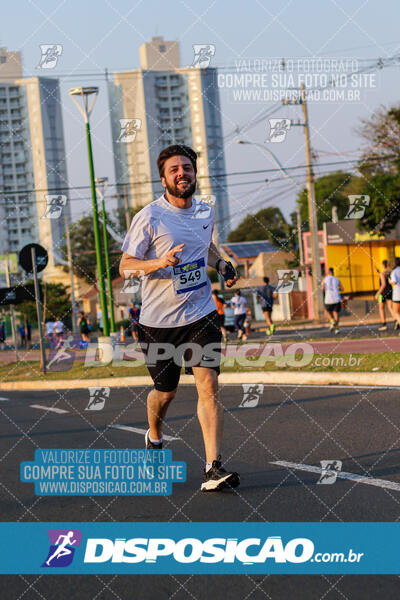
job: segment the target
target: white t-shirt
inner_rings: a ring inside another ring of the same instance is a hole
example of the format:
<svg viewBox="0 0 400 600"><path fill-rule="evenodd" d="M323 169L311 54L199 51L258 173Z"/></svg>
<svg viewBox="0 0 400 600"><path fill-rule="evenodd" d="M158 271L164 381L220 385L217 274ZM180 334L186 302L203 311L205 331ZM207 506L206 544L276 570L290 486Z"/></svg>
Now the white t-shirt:
<svg viewBox="0 0 400 600"><path fill-rule="evenodd" d="M234 308L234 314L237 315L241 315L246 313L246 303L247 305L246 299L242 296L234 296L231 300L231 302Z"/></svg>
<svg viewBox="0 0 400 600"><path fill-rule="evenodd" d="M339 279L333 275L329 275L324 278L325 304L336 304L341 302L341 297L339 289L340 283Z"/></svg>
<svg viewBox="0 0 400 600"><path fill-rule="evenodd" d="M62 333L64 328L64 325L62 321L58 320L54 323L55 332L58 333Z"/></svg>
<svg viewBox="0 0 400 600"><path fill-rule="evenodd" d="M393 286L392 299L394 301L400 301L400 267L396 267L391 273L390 278L390 282L396 284Z"/></svg>
<svg viewBox="0 0 400 600"><path fill-rule="evenodd" d="M53 334L54 330L54 322L50 321L49 320L46 324L47 335L49 335Z"/></svg>
<svg viewBox="0 0 400 600"><path fill-rule="evenodd" d="M167 328L186 325L197 321L215 310L215 304L212 298L211 285L206 272L209 246L212 241L214 222L214 211L211 206L193 198L191 208L181 209L174 206L162 196L146 206L135 215L122 246L124 252L141 260L148 260L162 257L168 251L179 244L184 243L184 248L176 257L181 259L181 264L161 269L141 278L141 288L142 304L139 322L145 326Z"/></svg>

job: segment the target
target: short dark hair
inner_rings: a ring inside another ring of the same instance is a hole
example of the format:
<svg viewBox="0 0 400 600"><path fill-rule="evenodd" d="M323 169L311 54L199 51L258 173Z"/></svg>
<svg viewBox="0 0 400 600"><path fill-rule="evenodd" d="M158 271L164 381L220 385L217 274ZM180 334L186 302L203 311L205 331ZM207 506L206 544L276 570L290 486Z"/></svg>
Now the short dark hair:
<svg viewBox="0 0 400 600"><path fill-rule="evenodd" d="M265 284L268 284L269 282L269 277L264 277L263 280Z"/></svg>
<svg viewBox="0 0 400 600"><path fill-rule="evenodd" d="M388 265L388 259L387 261L386 259L382 261L382 264L386 269Z"/></svg>
<svg viewBox="0 0 400 600"><path fill-rule="evenodd" d="M395 266L397 266L395 267L400 266L400 257L395 257L394 262L395 260Z"/></svg>
<svg viewBox="0 0 400 600"><path fill-rule="evenodd" d="M331 267L330 266L329 271L332 275L334 274L334 270L333 267Z"/></svg>
<svg viewBox="0 0 400 600"><path fill-rule="evenodd" d="M197 155L195 151L191 148L185 145L178 144L180 145L172 145L162 150L158 157L157 161L157 165L159 172L160 177L164 177L164 165L166 160L171 157L180 155L189 158L193 166L195 173L197 173Z"/></svg>

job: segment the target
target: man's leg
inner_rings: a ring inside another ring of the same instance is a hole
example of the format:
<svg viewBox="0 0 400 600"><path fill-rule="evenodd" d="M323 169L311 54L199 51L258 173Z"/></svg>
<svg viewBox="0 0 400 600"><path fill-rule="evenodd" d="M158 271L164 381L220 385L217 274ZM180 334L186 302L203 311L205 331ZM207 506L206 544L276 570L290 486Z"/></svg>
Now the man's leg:
<svg viewBox="0 0 400 600"><path fill-rule="evenodd" d="M218 376L215 370L203 367L192 367L198 394L198 399L197 414L201 426L206 454L206 462L210 463L217 459L220 452L223 426L223 407L219 398L218 381Z"/></svg>
<svg viewBox="0 0 400 600"><path fill-rule="evenodd" d="M336 325L337 328L339 324L339 313L337 311L333 311L333 315Z"/></svg>
<svg viewBox="0 0 400 600"><path fill-rule="evenodd" d="M169 404L175 396L177 388L176 388L168 392L159 391L153 388L148 395L147 402L147 412L150 431L150 438L153 440L159 440L162 436L162 424L167 412Z"/></svg>
<svg viewBox="0 0 400 600"><path fill-rule="evenodd" d="M385 302L381 301L382 302L378 302L380 320L383 325L386 324L385 309Z"/></svg>

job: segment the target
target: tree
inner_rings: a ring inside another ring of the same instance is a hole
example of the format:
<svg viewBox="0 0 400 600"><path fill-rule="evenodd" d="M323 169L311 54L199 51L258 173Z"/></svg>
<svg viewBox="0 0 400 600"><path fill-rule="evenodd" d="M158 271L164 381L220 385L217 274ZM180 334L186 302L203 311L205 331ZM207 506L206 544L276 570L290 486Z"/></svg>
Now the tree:
<svg viewBox="0 0 400 600"><path fill-rule="evenodd" d="M296 240L292 233L292 229L288 224L279 208L275 207L267 207L254 214L247 215L237 228L231 231L228 236L228 242L239 242L248 241L267 240L276 247L283 250L292 250L296 245Z"/></svg>
<svg viewBox="0 0 400 600"><path fill-rule="evenodd" d="M92 215L85 215L78 220L72 223L70 227L70 232L72 259L74 273L79 277L83 278L89 283L94 284L97 277L97 267L93 227L93 219ZM107 231L110 259L111 275L112 279L118 277L119 260L121 253L121 246ZM120 209L116 209L108 213L106 212L107 221L119 235L123 237L126 232L126 226L124 212ZM141 210L141 206L129 209L132 216ZM102 224L100 221L100 230L101 244L103 247L103 237ZM63 256L65 260L67 256L66 244L62 248ZM64 267L64 271L68 272L68 267ZM103 267L104 265L104 249L103 251Z"/></svg>
<svg viewBox="0 0 400 600"><path fill-rule="evenodd" d="M72 309L70 293L67 287L60 283L51 283L41 282L43 298L43 318L44 322L48 320L54 321L59 317L69 328L71 325L71 313ZM37 312L35 300L30 300L22 303L16 307L17 312L26 316L27 320L31 323L37 322ZM26 283L33 283L32 280Z"/></svg>
<svg viewBox="0 0 400 600"><path fill-rule="evenodd" d="M362 173L369 177L381 173L386 173L394 175L400 173L400 157L399 153L400 141L400 105L389 108L382 106L368 119L361 119L361 125L355 130L368 144L363 152L359 167Z"/></svg>
<svg viewBox="0 0 400 600"><path fill-rule="evenodd" d="M317 212L318 229L322 229L323 223L332 221L332 208L337 207L338 218L343 219L348 211L349 203L348 194L361 194L364 184L362 179L349 173L339 171L334 173L322 176L315 180L315 193ZM302 226L303 230L309 230L308 196L306 188L302 188L304 189L298 194L297 203L300 209ZM296 223L296 213L291 214L293 227Z"/></svg>
<svg viewBox="0 0 400 600"><path fill-rule="evenodd" d="M356 130L359 134L368 144L364 151L359 164L359 170L363 177L363 184L361 193L370 196L370 202L365 211L364 217L360 220L359 227L374 232L386 232L394 228L400 218L400 156L399 152L400 142L400 105L389 108L382 106L368 119L361 120L361 126Z"/></svg>
<svg viewBox="0 0 400 600"><path fill-rule="evenodd" d="M369 178L364 180L364 186L362 193L370 196L370 203L366 207L364 216L359 223L359 227L368 231L382 233L389 231L395 227L400 218L400 174L394 175L387 172L380 172Z"/></svg>

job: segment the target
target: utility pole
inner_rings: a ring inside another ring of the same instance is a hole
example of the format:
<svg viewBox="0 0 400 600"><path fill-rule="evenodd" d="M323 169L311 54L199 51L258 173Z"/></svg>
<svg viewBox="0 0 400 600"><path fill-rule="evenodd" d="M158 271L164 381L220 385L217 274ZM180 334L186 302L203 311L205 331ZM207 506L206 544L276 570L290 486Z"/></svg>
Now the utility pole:
<svg viewBox="0 0 400 600"><path fill-rule="evenodd" d="M124 206L125 214L126 226L126 230L129 231L130 225L130 214L128 200L128 188L127 184L123 184L123 192Z"/></svg>
<svg viewBox="0 0 400 600"><path fill-rule="evenodd" d="M296 210L297 218L297 228L298 236L299 254L299 258L300 266L303 267L304 265L304 257L302 239L302 231L301 216L301 212L299 206Z"/></svg>
<svg viewBox="0 0 400 600"><path fill-rule="evenodd" d="M72 330L74 335L76 335L78 330L77 328L76 309L76 304L74 288L74 277L72 259L71 245L70 238L69 223L69 219L67 214L65 214L66 243L67 247L68 266L70 277L71 298L72 306Z"/></svg>
<svg viewBox="0 0 400 600"><path fill-rule="evenodd" d="M311 243L312 259L312 270L313 306L314 320L320 322L321 318L322 306L321 277L321 267L319 258L318 235L318 226L316 206L314 182L314 176L312 166L312 159L309 126L307 104L304 83L301 86L302 107L304 122L307 174L308 207Z"/></svg>

